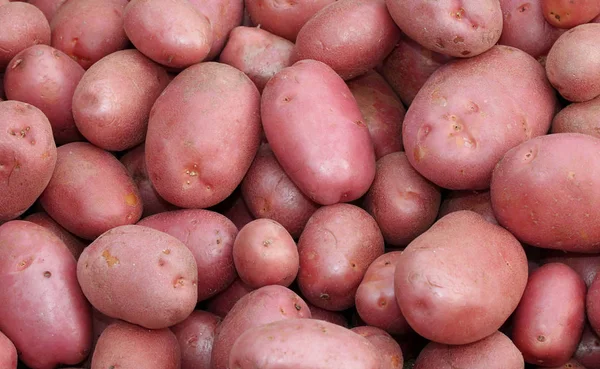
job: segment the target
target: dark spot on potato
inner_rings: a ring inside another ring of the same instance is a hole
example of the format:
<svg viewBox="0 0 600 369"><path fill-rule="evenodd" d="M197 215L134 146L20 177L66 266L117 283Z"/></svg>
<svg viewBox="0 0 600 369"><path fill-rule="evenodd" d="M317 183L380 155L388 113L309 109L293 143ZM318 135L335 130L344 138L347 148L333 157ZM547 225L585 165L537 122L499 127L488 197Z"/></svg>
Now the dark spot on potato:
<svg viewBox="0 0 600 369"><path fill-rule="evenodd" d="M366 125L362 120L358 120L354 123L357 125L361 127L366 127Z"/></svg>
<svg viewBox="0 0 600 369"><path fill-rule="evenodd" d="M462 19L465 13L465 12L464 8L461 7L456 11L450 14L457 19Z"/></svg>
<svg viewBox="0 0 600 369"><path fill-rule="evenodd" d="M13 64L11 68L14 69L18 67L23 64L23 59L17 59Z"/></svg>
<svg viewBox="0 0 600 369"><path fill-rule="evenodd" d="M391 264L391 262L390 261L386 261L384 264L385 266L386 264L386 266Z"/></svg>
<svg viewBox="0 0 600 369"><path fill-rule="evenodd" d="M445 48L445 44L443 40L444 39L438 38L437 37L435 44L438 48L443 49Z"/></svg>
<svg viewBox="0 0 600 369"><path fill-rule="evenodd" d="M30 257L26 259L21 261L17 264L17 270L20 271L24 270L29 267L32 263L34 258Z"/></svg>
<svg viewBox="0 0 600 369"><path fill-rule="evenodd" d="M171 251L170 249L165 249L162 251L164 253L162 254L169 255Z"/></svg>
<svg viewBox="0 0 600 369"><path fill-rule="evenodd" d="M163 266L165 265L165 261L161 258L160 257L158 264L159 266Z"/></svg>
<svg viewBox="0 0 600 369"><path fill-rule="evenodd" d="M528 162L532 161L535 157L533 149L529 149L525 156L523 160L524 162Z"/></svg>
<svg viewBox="0 0 600 369"><path fill-rule="evenodd" d="M420 146L417 146L414 150L413 154L414 156L415 161L419 162L420 161L423 159L426 153L424 149Z"/></svg>
<svg viewBox="0 0 600 369"><path fill-rule="evenodd" d="M184 285L184 279L183 277L180 277L176 278L173 284L174 288L183 287Z"/></svg>
<svg viewBox="0 0 600 369"><path fill-rule="evenodd" d="M223 242L222 241L221 238L217 238L216 240L216 244L219 245Z"/></svg>
<svg viewBox="0 0 600 369"><path fill-rule="evenodd" d="M104 250L102 254L102 256L105 260L109 268L120 263L119 259L111 255L109 251L108 250Z"/></svg>
<svg viewBox="0 0 600 369"><path fill-rule="evenodd" d="M210 191L212 188L210 185L206 185L206 190Z"/></svg>
<svg viewBox="0 0 600 369"><path fill-rule="evenodd" d="M452 129L456 132L460 132L462 130L462 126L460 124L456 123L455 122L452 126Z"/></svg>
<svg viewBox="0 0 600 369"><path fill-rule="evenodd" d="M283 101L286 102L290 102L291 100L291 98L289 97L284 97Z"/></svg>
<svg viewBox="0 0 600 369"><path fill-rule="evenodd" d="M351 267L354 268L356 268L356 263L351 263Z"/></svg>
<svg viewBox="0 0 600 369"><path fill-rule="evenodd" d="M327 329L325 327L321 327L321 332L323 333L327 333Z"/></svg>
<svg viewBox="0 0 600 369"><path fill-rule="evenodd" d="M461 52L461 55L466 56L471 54L471 51L465 50Z"/></svg>
<svg viewBox="0 0 600 369"><path fill-rule="evenodd" d="M561 18L561 16L560 15L555 13L551 11L550 14L550 16L553 16L556 20L560 22Z"/></svg>
<svg viewBox="0 0 600 369"><path fill-rule="evenodd" d="M478 24L474 24L476 23L472 24L472 29L476 30L477 29L479 28Z"/></svg>
<svg viewBox="0 0 600 369"><path fill-rule="evenodd" d="M286 314L283 308L280 308L280 313L285 316Z"/></svg>
<svg viewBox="0 0 600 369"><path fill-rule="evenodd" d="M382 297L378 299L378 305L381 307L385 307L387 304L387 300L384 298Z"/></svg>
<svg viewBox="0 0 600 369"><path fill-rule="evenodd" d="M51 272L47 271L46 270L43 274L45 278L50 278L51 276Z"/></svg>
<svg viewBox="0 0 600 369"><path fill-rule="evenodd" d="M269 239L268 240L264 240L262 243L264 247L267 247L271 245L273 241Z"/></svg>
<svg viewBox="0 0 600 369"><path fill-rule="evenodd" d="M457 43L462 43L464 42L464 38L460 36L456 36L453 40L454 43L459 44Z"/></svg>
<svg viewBox="0 0 600 369"><path fill-rule="evenodd" d="M540 342L544 342L546 340L545 336L541 335L540 334L537 338L538 341Z"/></svg>
<svg viewBox="0 0 600 369"><path fill-rule="evenodd" d="M523 13L528 10L531 6L531 4L529 3L524 3L518 7L518 11L521 13Z"/></svg>
<svg viewBox="0 0 600 369"><path fill-rule="evenodd" d="M115 369L116 368L115 365L110 365L108 369Z"/></svg>
<svg viewBox="0 0 600 369"><path fill-rule="evenodd" d="M321 293L319 297L320 297L320 299L324 300L328 300L330 299L330 295L326 293Z"/></svg>
<svg viewBox="0 0 600 369"><path fill-rule="evenodd" d="M198 336L194 335L193 335L187 339L186 343L188 347L191 347L196 348L198 345Z"/></svg>
<svg viewBox="0 0 600 369"><path fill-rule="evenodd" d="M90 265L86 262L84 266L86 268L90 267L88 266Z"/></svg>
<svg viewBox="0 0 600 369"><path fill-rule="evenodd" d="M52 52L52 54L55 58L59 58L61 57L61 53L57 50L55 48Z"/></svg>
<svg viewBox="0 0 600 369"><path fill-rule="evenodd" d="M294 306L297 311L300 311L301 310L301 306L297 303L295 303Z"/></svg>

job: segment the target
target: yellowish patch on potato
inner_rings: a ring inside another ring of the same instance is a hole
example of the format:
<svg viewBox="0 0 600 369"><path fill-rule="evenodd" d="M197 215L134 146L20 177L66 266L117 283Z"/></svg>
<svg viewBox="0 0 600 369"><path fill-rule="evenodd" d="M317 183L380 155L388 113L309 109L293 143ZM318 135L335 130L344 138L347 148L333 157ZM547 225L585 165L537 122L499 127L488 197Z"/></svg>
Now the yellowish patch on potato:
<svg viewBox="0 0 600 369"><path fill-rule="evenodd" d="M567 177L570 180L574 180L575 178L575 173L571 171L569 171Z"/></svg>
<svg viewBox="0 0 600 369"><path fill-rule="evenodd" d="M108 266L108 267L112 267L115 265L120 264L120 263L119 259L112 255L110 253L108 250L104 250L102 254L102 256L105 260Z"/></svg>
<svg viewBox="0 0 600 369"><path fill-rule="evenodd" d="M423 159L426 154L426 150L421 146L417 146L414 150L414 158L417 162Z"/></svg>
<svg viewBox="0 0 600 369"><path fill-rule="evenodd" d="M43 158L44 160L49 158L50 157L50 153L47 151L45 151L41 156L42 160Z"/></svg>
<svg viewBox="0 0 600 369"><path fill-rule="evenodd" d="M400 368L400 359L399 355L392 355L391 359L391 363L393 368Z"/></svg>
<svg viewBox="0 0 600 369"><path fill-rule="evenodd" d="M130 206L136 206L138 203L138 198L136 194L134 193L130 193L124 197L127 205Z"/></svg>

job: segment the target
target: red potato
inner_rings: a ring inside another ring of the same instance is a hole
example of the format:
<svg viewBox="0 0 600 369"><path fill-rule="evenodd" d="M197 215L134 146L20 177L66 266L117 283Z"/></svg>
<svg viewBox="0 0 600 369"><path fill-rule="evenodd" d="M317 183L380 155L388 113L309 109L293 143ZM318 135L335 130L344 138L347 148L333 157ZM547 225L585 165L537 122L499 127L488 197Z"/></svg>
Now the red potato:
<svg viewBox="0 0 600 369"><path fill-rule="evenodd" d="M381 364L380 369L399 369L403 368L404 361L400 345L386 332L378 328L367 326L360 327L356 327L350 330L366 338L375 348L380 355Z"/></svg>
<svg viewBox="0 0 600 369"><path fill-rule="evenodd" d="M96 146L108 151L123 151L143 143L145 139L150 111L155 101L170 81L164 68L147 58L137 50L128 49L115 52L104 57L98 61L86 71L74 92L72 102L73 116L78 129L87 140Z"/></svg>
<svg viewBox="0 0 600 369"><path fill-rule="evenodd" d="M556 27L568 29L589 22L600 14L600 3L595 0L541 0L543 10L543 14L548 22Z"/></svg>
<svg viewBox="0 0 600 369"><path fill-rule="evenodd" d="M234 224L223 215L208 210L198 209L178 210L156 214L141 220L138 225L149 227L168 234L175 237L185 244L195 257L198 273L198 301L206 300L227 288L236 278L236 271L233 256L234 244L238 231Z"/></svg>
<svg viewBox="0 0 600 369"><path fill-rule="evenodd" d="M577 103L573 103L567 106L555 115L552 124L551 133L581 133L586 134L600 138L600 96L596 98L585 102Z"/></svg>
<svg viewBox="0 0 600 369"><path fill-rule="evenodd" d="M370 71L364 75L352 80L347 83L352 93L355 98L363 116L364 122L367 126L373 143L376 157L378 159L390 153L403 150L401 133L402 131L402 122L405 116L406 110L397 96L390 86L381 75L374 71Z"/></svg>
<svg viewBox="0 0 600 369"><path fill-rule="evenodd" d="M101 313L96 309L92 307L92 330L93 334L92 341L92 354L88 355L87 359L81 364L82 368L81 369L85 368L88 369L90 368L93 355L95 348L100 337L103 332L107 327L116 322L121 321L118 319L109 317Z"/></svg>
<svg viewBox="0 0 600 369"><path fill-rule="evenodd" d="M600 369L600 337L595 333L593 331L587 323L584 328L582 336L576 351L573 357L586 369Z"/></svg>
<svg viewBox="0 0 600 369"><path fill-rule="evenodd" d="M551 263L542 266L533 272L529 278L526 289L513 317L512 340L523 354L525 361L532 364L547 366L557 366L562 365L572 357L576 350L582 334L585 320L585 304L586 286L580 276L572 269L562 263Z"/></svg>
<svg viewBox="0 0 600 369"><path fill-rule="evenodd" d="M247 74L261 92L269 79L282 69L291 65L291 57L294 46L293 43L286 39L275 35L258 27L245 27L241 26L233 29L225 47L219 57L219 61L237 68Z"/></svg>
<svg viewBox="0 0 600 369"><path fill-rule="evenodd" d="M587 287L590 287L597 274L600 270L600 255L596 255L573 253L566 253L562 251L550 251L545 253L541 261L543 264L554 263L562 263L567 265L577 272L584 281Z"/></svg>
<svg viewBox="0 0 600 369"><path fill-rule="evenodd" d="M67 0L27 0L27 2L35 6L40 9L50 23L58 10Z"/></svg>
<svg viewBox="0 0 600 369"><path fill-rule="evenodd" d="M167 201L182 208L207 208L215 205L229 197L240 183L251 164L260 144L260 94L250 79L242 72L228 65L212 62L207 62L195 65L178 74L156 101L150 114L146 144L146 165L151 180L156 190Z"/></svg>
<svg viewBox="0 0 600 369"><path fill-rule="evenodd" d="M493 224L498 224L493 212L493 209L491 203L491 195L489 191L450 191L445 197L439 209L438 218L440 218L452 212L463 210L471 210L481 215L489 222Z"/></svg>
<svg viewBox="0 0 600 369"><path fill-rule="evenodd" d="M42 193L50 180L57 161L57 150L52 135L51 125L43 113L37 108L26 103L15 101L2 101L0 105L0 186L0 222L15 219L26 211Z"/></svg>
<svg viewBox="0 0 600 369"><path fill-rule="evenodd" d="M181 369L210 369L212 348L218 325L222 322L220 317L205 311L195 310L186 320L170 328L177 338L181 351Z"/></svg>
<svg viewBox="0 0 600 369"><path fill-rule="evenodd" d="M386 7L385 0L339 0L325 7L308 20L298 33L292 58L294 62L306 59L318 60L328 65L345 80L359 76L376 67L393 49L400 36L400 31L392 19Z"/></svg>
<svg viewBox="0 0 600 369"><path fill-rule="evenodd" d="M79 0L75 1L68 1L60 7L54 16L51 23L52 37L52 46L68 55L76 61L86 70L93 64L105 56L119 50L125 49L128 45L128 39L123 28L123 13L129 0Z"/></svg>
<svg viewBox="0 0 600 369"><path fill-rule="evenodd" d="M17 369L17 351L12 341L1 332L0 333L0 367L8 369Z"/></svg>
<svg viewBox="0 0 600 369"><path fill-rule="evenodd" d="M76 261L63 242L50 231L43 227L27 221L11 221L0 226L0 242L3 246L0 250L0 282L4 288L0 289L0 329L15 345L19 353L19 359L31 368L42 369L53 369L59 364L74 365L84 360L90 352L92 327L90 307L77 282L76 275Z"/></svg>
<svg viewBox="0 0 600 369"><path fill-rule="evenodd" d="M233 204L229 207L222 211L223 216L224 215L234 223L239 230L244 226L250 222L255 219L253 215L248 208L242 197L238 194L234 192L233 197Z"/></svg>
<svg viewBox="0 0 600 369"><path fill-rule="evenodd" d="M342 312L335 312L323 309L309 303L307 304L311 312L312 319L322 320L348 328L349 324L347 319Z"/></svg>
<svg viewBox="0 0 600 369"><path fill-rule="evenodd" d="M590 369L586 367L585 367L577 361L574 359L570 359L569 361L562 365L551 368L549 369ZM538 369L545 369L549 367L545 366L539 366L535 368Z"/></svg>
<svg viewBox="0 0 600 369"><path fill-rule="evenodd" d="M280 165L300 190L314 202L324 205L354 201L366 193L372 182L375 175L375 155L370 135L357 103L344 81L328 66L322 62L311 60L303 60L290 67L285 68L270 80L263 91L261 103L262 123L266 137Z"/></svg>
<svg viewBox="0 0 600 369"><path fill-rule="evenodd" d="M3 71L12 59L20 52L32 46L40 44L50 45L51 33L50 26L43 13L36 7L30 4L23 2L17 1L4 4L0 8L0 23L3 27L0 33L0 71Z"/></svg>
<svg viewBox="0 0 600 369"><path fill-rule="evenodd" d="M597 275L587 291L586 302L586 307L587 317L590 325L593 329L597 335L600 335L600 275Z"/></svg>
<svg viewBox="0 0 600 369"><path fill-rule="evenodd" d="M45 212L37 212L29 215L22 220L31 222L46 228L61 240L77 260L83 251L87 244L70 233L56 222Z"/></svg>
<svg viewBox="0 0 600 369"><path fill-rule="evenodd" d="M212 298L207 301L206 310L222 318L224 318L239 300L254 290L254 289L248 286L237 277L230 286Z"/></svg>

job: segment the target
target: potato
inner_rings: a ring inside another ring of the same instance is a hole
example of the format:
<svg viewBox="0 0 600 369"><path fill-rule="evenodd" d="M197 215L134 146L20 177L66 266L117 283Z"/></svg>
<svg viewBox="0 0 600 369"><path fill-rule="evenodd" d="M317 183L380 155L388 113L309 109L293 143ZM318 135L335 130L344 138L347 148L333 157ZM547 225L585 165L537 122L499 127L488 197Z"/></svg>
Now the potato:
<svg viewBox="0 0 600 369"><path fill-rule="evenodd" d="M27 2L35 6L40 9L45 16L50 23L58 10L67 0L27 0Z"/></svg>
<svg viewBox="0 0 600 369"><path fill-rule="evenodd" d="M367 339L347 329L334 324L323 321L310 319L289 319L251 328L240 335L233 345L229 359L229 368L250 369L257 368L267 362L276 363L278 369L330 369L333 364L336 368L355 369L380 369L382 364L379 352Z"/></svg>
<svg viewBox="0 0 600 369"><path fill-rule="evenodd" d="M364 207L374 218L379 226L387 244L395 246L406 246L415 238L429 228L435 222L441 201L440 189L435 185L424 178L412 168L404 152L396 152L387 155L378 160L375 179L364 200Z"/></svg>
<svg viewBox="0 0 600 369"><path fill-rule="evenodd" d="M386 332L378 328L367 326L360 327L356 327L350 330L366 338L375 346L375 350L379 352L381 361L381 369L402 369L404 363L401 349L399 344Z"/></svg>
<svg viewBox="0 0 600 369"><path fill-rule="evenodd" d="M415 364L414 369L453 369L463 367L467 367L471 369L524 369L524 363L522 355L509 338L500 332L494 332L489 336L477 342L465 345L453 346L432 342L427 345L419 355Z"/></svg>
<svg viewBox="0 0 600 369"><path fill-rule="evenodd" d="M577 361L574 359L570 359L569 361L562 365L552 368L550 369L588 369L582 365ZM549 367L543 366L538 366L535 368L540 369L544 369Z"/></svg>
<svg viewBox="0 0 600 369"><path fill-rule="evenodd" d="M565 99L574 102L582 102L591 100L600 95L600 76L596 72L600 67L600 51L597 47L597 41L600 37L600 24L594 23L590 24L584 24L571 29L560 36L549 51L546 62L546 70L548 78L551 83Z"/></svg>
<svg viewBox="0 0 600 369"><path fill-rule="evenodd" d="M356 292L370 264L384 253L384 240L375 220L364 210L356 206L348 204L337 204L323 207L316 211L309 220L298 242L298 249L300 257L300 267L297 279L298 285L303 296L311 303L317 306L328 310L337 311L348 309L354 305Z"/></svg>
<svg viewBox="0 0 600 369"><path fill-rule="evenodd" d="M241 280L252 288L258 288L269 285L281 285L286 287L290 286L297 276L299 265L299 258L297 246L292 237L282 225L270 219L258 219L249 223L240 230L233 245L233 258L237 272Z"/></svg>
<svg viewBox="0 0 600 369"><path fill-rule="evenodd" d="M600 270L600 255L594 255L574 253L567 253L560 251L551 251L546 253L541 261L543 264L554 263L563 263L570 267L579 274L584 281L587 287L590 287L597 274Z"/></svg>
<svg viewBox="0 0 600 369"><path fill-rule="evenodd" d="M292 181L281 167L274 155L268 143L261 145L252 163L241 184L241 190L243 201L247 206L252 214L258 218L267 218L278 222L297 240L308 220L319 206L304 195Z"/></svg>
<svg viewBox="0 0 600 369"><path fill-rule="evenodd" d="M585 324L582 336L576 351L573 357L586 369L600 369L600 337L594 333L588 324Z"/></svg>
<svg viewBox="0 0 600 369"><path fill-rule="evenodd" d="M596 98L585 102L577 103L573 103L565 107L558 113L554 117L551 128L551 133L581 133L586 134L600 138L600 96Z"/></svg>
<svg viewBox="0 0 600 369"><path fill-rule="evenodd" d="M259 147L261 126L260 119L260 94L250 79L242 72L230 66L213 62L195 64L177 75L156 101L150 114L146 144L146 164L150 178L158 193L167 201L182 208L204 208L216 205L228 197L242 181Z"/></svg>
<svg viewBox="0 0 600 369"><path fill-rule="evenodd" d="M588 253L600 251L600 225L593 221L600 213L600 173L592 169L600 158L600 139L578 133L560 133L534 138L507 152L494 170L491 186L491 200L494 213L500 225L506 228L521 241L532 246L576 252Z"/></svg>
<svg viewBox="0 0 600 369"><path fill-rule="evenodd" d="M394 278L396 266L402 251L394 251L383 254L371 263L366 272L356 292L355 301L356 309L360 317L366 324L382 329L391 334L405 334L412 331L401 312L396 299L394 287Z"/></svg>
<svg viewBox="0 0 600 369"><path fill-rule="evenodd" d="M43 227L27 221L11 221L0 226L0 279L3 287L0 291L0 329L15 345L19 353L19 359L29 367L43 369L53 369L59 364L75 365L85 359L89 353L91 342L91 315L90 308L76 280L76 261L63 242L50 231Z"/></svg>
<svg viewBox="0 0 600 369"><path fill-rule="evenodd" d="M224 318L233 307L240 299L255 289L248 286L237 277L232 284L224 290L212 298L207 301L206 310L222 318Z"/></svg>
<svg viewBox="0 0 600 369"><path fill-rule="evenodd" d="M169 67L181 69L202 61L207 57L213 42L210 20L189 2L184 0L131 0L125 9L123 18L124 24L124 31L136 48L145 55L156 62Z"/></svg>
<svg viewBox="0 0 600 369"><path fill-rule="evenodd" d="M169 329L160 329L150 330L124 322L116 322L107 327L101 336L94 352L90 369L103 369L107 368L132 369L142 368L149 369L180 369L181 354L177 338Z"/></svg>
<svg viewBox="0 0 600 369"><path fill-rule="evenodd" d="M545 134L549 130L556 106L556 95L546 78L543 67L532 57L524 52L508 46L494 46L491 50L476 57L452 62L441 67L429 78L407 111L403 126L403 143L410 163L419 173L440 187L455 190L482 190L488 188L494 166L508 150L533 137Z"/></svg>
<svg viewBox="0 0 600 369"><path fill-rule="evenodd" d="M569 360L575 352L582 334L585 320L585 304L586 286L580 276L572 269L562 263L551 263L542 266L531 274L522 298L515 312L513 319L512 340L523 354L525 361L532 364L547 366L560 366Z"/></svg>
<svg viewBox="0 0 600 369"><path fill-rule="evenodd" d="M360 76L378 65L393 49L400 36L400 31L390 16L385 4L385 0L340 0L324 8L307 21L298 33L292 58L294 62L307 59L317 60L326 63L345 80Z"/></svg>
<svg viewBox="0 0 600 369"><path fill-rule="evenodd" d="M402 131L402 122L405 116L406 110L397 96L390 86L381 75L374 71L369 71L364 75L352 80L347 83L358 104L364 119L364 123L367 125L374 147L376 160L390 153L403 150L401 133Z"/></svg>
<svg viewBox="0 0 600 369"><path fill-rule="evenodd" d="M13 219L24 213L36 200L44 190L50 180L57 161L57 150L52 135L51 125L43 113L37 108L26 103L15 101L2 101L0 105L0 186L0 222Z"/></svg>
<svg viewBox="0 0 600 369"><path fill-rule="evenodd" d="M286 39L275 35L258 27L249 27L239 26L232 30L226 45L219 57L220 62L233 66L247 74L261 92L269 79L282 69L291 65L291 57L294 44Z"/></svg>
<svg viewBox="0 0 600 369"><path fill-rule="evenodd" d="M1 332L0 333L0 367L8 369L17 369L17 352L15 347L8 337Z"/></svg>
<svg viewBox="0 0 600 369"><path fill-rule="evenodd" d="M587 291L586 302L586 307L587 317L591 326L597 335L600 335L600 277L598 274Z"/></svg>
<svg viewBox="0 0 600 369"><path fill-rule="evenodd" d="M222 211L223 216L224 215L234 223L239 230L245 225L251 221L255 219L245 203L243 198L239 194L234 192L231 197L233 197L232 205Z"/></svg>
<svg viewBox="0 0 600 369"><path fill-rule="evenodd" d="M238 231L234 224L224 216L213 211L198 209L178 210L158 214L142 219L137 225L149 227L168 234L178 239L191 251L196 261L198 274L197 301L203 301L222 291L230 285L236 277L236 272L233 257L233 247Z"/></svg>
<svg viewBox="0 0 600 369"><path fill-rule="evenodd" d="M471 57L481 54L494 46L500 37L503 28L502 11L498 0L468 0L458 3L448 0L424 3L419 1L386 0L387 7L394 21L406 35L428 49L440 53L456 57Z"/></svg>
<svg viewBox="0 0 600 369"><path fill-rule="evenodd" d="M52 232L57 237L61 240L77 260L87 245L69 232L57 223L45 212L36 212L38 213L33 213L24 218L23 220L31 222L41 226Z"/></svg>
<svg viewBox="0 0 600 369"><path fill-rule="evenodd" d="M568 29L591 21L598 15L600 14L600 3L595 0L580 0L576 2L572 0L541 0L544 15L549 23L556 27Z"/></svg>
<svg viewBox="0 0 600 369"><path fill-rule="evenodd" d="M186 320L170 328L177 338L181 351L181 369L210 369L212 348L217 328L222 319L215 315L205 311L195 310Z"/></svg>
<svg viewBox="0 0 600 369"><path fill-rule="evenodd" d="M465 210L451 213L437 221L432 227L409 244L398 259L395 274L395 295L401 311L409 324L418 334L430 340L443 344L458 345L469 344L488 336L500 328L516 308L525 289L528 274L526 254L517 239L504 229L488 222L480 214Z"/></svg>
<svg viewBox="0 0 600 369"><path fill-rule="evenodd" d="M106 328L112 324L121 320L109 317L101 313L96 309L92 307L92 330L93 334L92 341L92 354L88 355L87 359L81 364L82 369L89 369L93 358L93 353L100 337Z"/></svg>
<svg viewBox="0 0 600 369"><path fill-rule="evenodd" d="M0 32L0 71L4 70L12 59L20 52L32 46L40 44L49 45L51 40L51 33L50 26L43 13L37 7L24 2L16 1L4 4L0 8L0 24L2 24L2 32Z"/></svg>
<svg viewBox="0 0 600 369"><path fill-rule="evenodd" d="M300 296L285 287L277 285L263 287L252 292L242 298L237 302L218 327L213 346L211 364L211 369L226 369L238 367L229 365L230 352L233 356L232 347L239 336L249 329L277 321L298 318L311 318L310 310Z"/></svg>
<svg viewBox="0 0 600 369"><path fill-rule="evenodd" d="M349 325L348 320L342 312L335 312L323 309L309 303L307 304L311 312L311 318L314 319L326 321L335 324L339 325L348 329Z"/></svg>
<svg viewBox="0 0 600 369"><path fill-rule="evenodd" d="M77 277L83 292L94 307L107 316L117 318L150 329L159 329L169 327L186 319L194 309L197 301L198 274L194 255L184 244L174 237L151 228L137 225L127 225L116 227L104 233L88 246L80 256L77 267Z"/></svg>
<svg viewBox="0 0 600 369"><path fill-rule="evenodd" d="M145 139L149 114L154 103L160 94L170 81L164 68L153 62L138 51L129 49L115 52L101 59L88 69L75 90L73 97L73 116L78 129L89 142L107 151L123 151L142 143Z"/></svg>
<svg viewBox="0 0 600 369"><path fill-rule="evenodd" d="M489 191L450 191L445 197L439 209L438 218L440 218L452 212L463 210L471 210L481 215L489 222L493 224L498 224L498 223L494 215L491 203L491 195Z"/></svg>
<svg viewBox="0 0 600 369"><path fill-rule="evenodd" d="M54 16L51 23L52 37L52 46L68 55L76 61L86 70L93 64L105 56L119 50L125 49L128 45L128 40L123 27L123 12L129 0L79 0L75 1L68 1L60 7Z"/></svg>
<svg viewBox="0 0 600 369"><path fill-rule="evenodd" d="M323 205L354 201L366 193L373 180L375 173L375 155L370 135L357 103L346 84L331 68L322 62L311 60L303 60L290 67L285 68L270 80L263 91L261 103L262 122L265 134L280 165L299 189L313 201Z"/></svg>

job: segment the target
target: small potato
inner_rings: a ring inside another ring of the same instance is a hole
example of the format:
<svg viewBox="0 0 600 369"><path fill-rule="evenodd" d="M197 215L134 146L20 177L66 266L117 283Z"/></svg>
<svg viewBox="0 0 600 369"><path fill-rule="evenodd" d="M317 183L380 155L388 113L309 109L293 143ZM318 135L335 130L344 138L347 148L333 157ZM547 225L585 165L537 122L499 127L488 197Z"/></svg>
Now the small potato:
<svg viewBox="0 0 600 369"><path fill-rule="evenodd" d="M182 241L192 253L196 261L198 273L198 301L203 301L222 291L230 285L236 277L236 271L233 256L234 243L238 231L234 224L224 216L212 211L200 209L192 209L188 210L178 210L160 213L141 220L138 225L149 227L168 234Z"/></svg>
<svg viewBox="0 0 600 369"><path fill-rule="evenodd" d="M491 203L491 195L489 191L450 191L445 197L439 209L438 218L441 218L449 213L461 210L468 210L473 211L481 215L489 222L493 224L498 224L498 223L494 215Z"/></svg>
<svg viewBox="0 0 600 369"><path fill-rule="evenodd" d="M582 369L600 369L600 338L591 328L587 323L584 328L582 336L573 358L578 361L584 368Z"/></svg>
<svg viewBox="0 0 600 369"><path fill-rule="evenodd" d="M312 319L322 320L348 328L349 324L347 319L342 312L335 312L323 309L313 305L307 302L307 304L311 312Z"/></svg>
<svg viewBox="0 0 600 369"><path fill-rule="evenodd" d="M120 162L111 154L88 143L76 142L60 146L57 150L57 161L55 170L49 183L40 197L40 202L46 212L60 225L75 235L88 240L93 240L101 234L117 226L136 223L140 219L142 211L142 205L137 187Z"/></svg>
<svg viewBox="0 0 600 369"><path fill-rule="evenodd" d="M76 61L86 70L93 64L105 56L119 50L125 49L128 45L128 40L123 27L123 13L129 0L78 0L74 1L68 1L60 7L54 16L51 23L52 37L52 46L68 55Z"/></svg>
<svg viewBox="0 0 600 369"><path fill-rule="evenodd" d="M8 369L17 369L17 351L14 345L7 336L0 332L0 367Z"/></svg>
<svg viewBox="0 0 600 369"><path fill-rule="evenodd" d="M547 366L561 366L572 357L576 350L582 334L585 320L585 304L586 286L580 276L572 269L562 263L551 263L542 266L531 274L525 291L513 318L512 338L514 343L523 354L525 361L532 364Z"/></svg>
<svg viewBox="0 0 600 369"><path fill-rule="evenodd" d="M45 212L37 212L29 215L22 220L31 222L41 226L49 230L50 231L61 240L77 260L87 245L69 232L57 223Z"/></svg>
<svg viewBox="0 0 600 369"><path fill-rule="evenodd" d="M248 286L237 277L232 284L212 298L207 301L206 310L222 318L224 318L239 300L254 290L254 289Z"/></svg>
<svg viewBox="0 0 600 369"><path fill-rule="evenodd" d="M39 109L26 103L15 101L2 101L0 105L0 195L0 222L13 219L21 215L32 205L44 190L50 181L57 161L57 150L52 135L52 128L47 118Z"/></svg>
<svg viewBox="0 0 600 369"><path fill-rule="evenodd" d="M600 138L600 96L588 101L579 103L573 103L567 106L554 116L550 133L581 133Z"/></svg>
<svg viewBox="0 0 600 369"><path fill-rule="evenodd" d="M597 275L587 291L586 302L586 307L587 317L590 324L593 329L597 335L600 335L600 275Z"/></svg>
<svg viewBox="0 0 600 369"><path fill-rule="evenodd" d="M245 203L243 198L239 194L234 192L231 197L233 197L232 205L222 211L223 216L224 215L234 223L238 229L240 229L251 221L255 219L253 215L250 211Z"/></svg>
<svg viewBox="0 0 600 369"><path fill-rule="evenodd" d="M117 368L122 369L180 369L181 354L177 338L169 329L147 329L124 322L116 322L107 327L98 340L91 364L91 369Z"/></svg>
<svg viewBox="0 0 600 369"><path fill-rule="evenodd" d="M568 253L561 251L548 251L540 261L542 264L555 263L561 263L570 267L579 274L586 284L588 288L590 287L600 269L600 255L595 255L575 253Z"/></svg>
<svg viewBox="0 0 600 369"><path fill-rule="evenodd" d="M27 0L27 2L35 6L40 9L45 16L50 23L58 10L67 0Z"/></svg>
<svg viewBox="0 0 600 369"><path fill-rule="evenodd" d="M400 36L400 31L391 17L386 7L385 0L340 0L324 8L307 21L298 33L292 58L294 62L306 59L318 60L327 64L345 80L360 76L378 65L393 49Z"/></svg>
<svg viewBox="0 0 600 369"><path fill-rule="evenodd" d="M186 320L170 328L177 338L181 351L181 369L210 369L212 348L217 328L222 319L215 315L205 311L195 310Z"/></svg>
<svg viewBox="0 0 600 369"><path fill-rule="evenodd" d="M150 111L157 98L170 81L164 68L153 62L137 50L128 49L115 52L101 59L87 70L74 92L73 97L73 116L78 129L89 142L107 151L123 151L142 143L145 139Z"/></svg>
<svg viewBox="0 0 600 369"><path fill-rule="evenodd" d="M375 348L379 352L381 361L381 369L399 369L403 368L404 361L400 345L387 333L379 328L368 326L354 327L350 330L366 338Z"/></svg>
<svg viewBox="0 0 600 369"><path fill-rule="evenodd" d="M570 0L541 0L543 10L543 14L548 22L554 26L567 29L589 22L600 14L600 3L596 0L580 0L576 1Z"/></svg>
<svg viewBox="0 0 600 369"><path fill-rule="evenodd" d="M337 204L323 207L316 211L308 222L298 242L298 249L300 257L300 267L297 279L298 285L304 297L311 303L317 306L328 310L337 311L348 309L354 305L356 292L370 264L384 253L384 240L375 220L364 210L356 206L348 204Z"/></svg>

